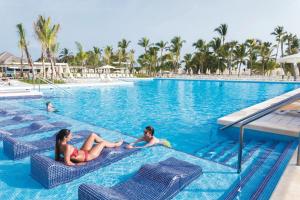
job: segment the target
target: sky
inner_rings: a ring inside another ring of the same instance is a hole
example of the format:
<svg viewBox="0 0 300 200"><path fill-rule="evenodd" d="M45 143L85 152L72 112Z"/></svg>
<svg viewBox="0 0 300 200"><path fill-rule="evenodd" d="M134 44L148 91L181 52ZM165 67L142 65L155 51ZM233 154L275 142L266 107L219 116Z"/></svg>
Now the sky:
<svg viewBox="0 0 300 200"><path fill-rule="evenodd" d="M273 42L275 37L270 34L277 25L284 26L286 31L300 35L300 0L0 0L0 52L8 51L20 57L20 51L17 46L18 38L16 24L23 23L29 43L30 52L35 60L40 56L40 45L36 39L33 28L33 22L37 20L38 15L50 16L53 22L61 24L61 29L58 35L59 48L67 48L76 53L75 41L81 42L85 51L95 46L102 48L110 44L116 51L118 42L123 38L131 41L129 49L135 49L136 57L143 52L143 48L136 44L143 37L149 37L151 44L161 40L169 41L175 36L181 36L186 42L183 47L182 53L190 53L194 51L192 44L199 39L210 40L218 34L213 30L222 23L226 23L228 27L227 41L236 40L242 42L249 38L257 38Z"/></svg>

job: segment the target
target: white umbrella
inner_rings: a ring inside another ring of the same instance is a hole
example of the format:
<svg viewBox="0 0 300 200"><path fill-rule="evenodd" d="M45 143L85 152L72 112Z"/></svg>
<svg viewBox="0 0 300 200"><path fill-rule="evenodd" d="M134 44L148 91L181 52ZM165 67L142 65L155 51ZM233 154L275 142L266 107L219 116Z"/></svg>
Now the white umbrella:
<svg viewBox="0 0 300 200"><path fill-rule="evenodd" d="M300 53L296 53L298 54L295 54L283 57L278 59L278 62L281 63L300 63Z"/></svg>
<svg viewBox="0 0 300 200"><path fill-rule="evenodd" d="M300 53L296 53L298 54L295 54L283 57L278 59L278 62L281 63L289 63L293 64L294 68L295 78L296 81L296 77L299 76L299 70L297 64L298 63L300 63Z"/></svg>

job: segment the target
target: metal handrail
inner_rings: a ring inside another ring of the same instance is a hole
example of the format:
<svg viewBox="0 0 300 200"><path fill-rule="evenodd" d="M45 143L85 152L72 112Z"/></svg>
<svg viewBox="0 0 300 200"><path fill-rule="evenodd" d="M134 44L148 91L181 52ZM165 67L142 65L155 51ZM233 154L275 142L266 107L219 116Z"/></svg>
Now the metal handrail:
<svg viewBox="0 0 300 200"><path fill-rule="evenodd" d="M39 77L36 78L40 80L41 80L52 86L65 92L69 94L69 95L73 95L73 94L66 90L61 87L58 86L52 82L46 79ZM39 91L40 89L40 83L39 85Z"/></svg>
<svg viewBox="0 0 300 200"><path fill-rule="evenodd" d="M237 173L241 173L242 163L242 152L243 148L244 132L244 126L258 119L267 115L283 106L287 105L299 99L300 99L300 94L297 94L290 97L271 105L263 109L245 117L221 128L221 130L223 130L239 123L240 132L239 130L239 145L238 160ZM298 138L299 142L298 147L297 161L297 165L300 165L300 133Z"/></svg>

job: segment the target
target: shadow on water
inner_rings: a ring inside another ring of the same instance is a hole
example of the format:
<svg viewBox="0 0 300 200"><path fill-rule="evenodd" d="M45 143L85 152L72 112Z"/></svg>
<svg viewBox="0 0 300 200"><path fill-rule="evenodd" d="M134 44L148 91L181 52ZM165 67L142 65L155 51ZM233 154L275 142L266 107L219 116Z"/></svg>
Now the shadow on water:
<svg viewBox="0 0 300 200"><path fill-rule="evenodd" d="M3 147L0 147L0 161L5 160L9 160L9 158L4 154Z"/></svg>
<svg viewBox="0 0 300 200"><path fill-rule="evenodd" d="M12 165L0 165L0 181L5 183L10 186L15 188L19 188L38 189L42 189L42 186L34 180L33 179L30 175L30 166L27 162L27 164L23 163L16 163Z"/></svg>

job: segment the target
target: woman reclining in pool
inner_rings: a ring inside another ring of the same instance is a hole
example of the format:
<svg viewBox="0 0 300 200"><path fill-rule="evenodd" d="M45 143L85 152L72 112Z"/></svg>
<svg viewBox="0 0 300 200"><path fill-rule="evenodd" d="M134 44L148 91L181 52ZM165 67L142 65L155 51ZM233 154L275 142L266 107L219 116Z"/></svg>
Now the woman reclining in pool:
<svg viewBox="0 0 300 200"><path fill-rule="evenodd" d="M74 163L83 163L94 159L101 155L103 148L108 147L112 148L113 147L118 147L122 145L123 141L117 142L115 143L109 142L101 138L101 137L94 133L90 134L82 146L79 150L75 147L67 143L72 139L72 134L70 130L66 129L61 129L56 135L55 156L55 160L60 162L61 158L61 154L63 154L64 158L64 163L67 165L72 166L76 164Z"/></svg>

